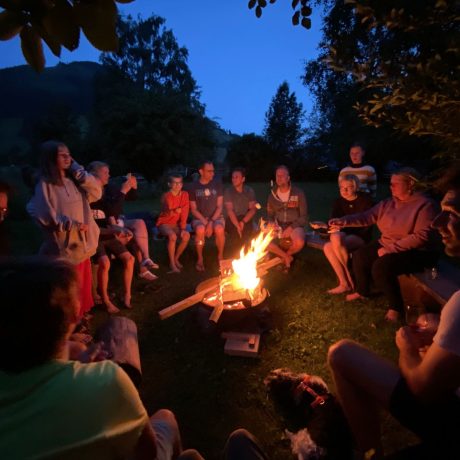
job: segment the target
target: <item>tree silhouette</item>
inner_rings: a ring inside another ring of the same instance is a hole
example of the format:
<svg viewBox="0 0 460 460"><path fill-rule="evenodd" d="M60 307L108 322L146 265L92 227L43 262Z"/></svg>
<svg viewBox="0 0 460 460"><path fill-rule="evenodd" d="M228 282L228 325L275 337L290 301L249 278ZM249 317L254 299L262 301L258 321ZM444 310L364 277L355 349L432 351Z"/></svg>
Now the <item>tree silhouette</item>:
<svg viewBox="0 0 460 460"><path fill-rule="evenodd" d="M172 31L165 27L165 19L153 14L150 18L143 19L139 17L135 20L131 16L119 19L117 30L119 37L119 46L116 52L105 53L101 54L101 62L112 69L117 71L135 84L138 88L157 92L181 94L189 99L197 109L201 107L198 103L200 95L195 81L187 64L188 50L184 47L179 46Z"/></svg>
<svg viewBox="0 0 460 460"><path fill-rule="evenodd" d="M290 154L299 147L303 134L302 126L303 112L302 104L297 102L296 96L294 92L290 93L288 82L283 82L278 88L276 93L271 102L268 110L265 116L265 126L263 135L270 146L273 150L281 154Z"/></svg>

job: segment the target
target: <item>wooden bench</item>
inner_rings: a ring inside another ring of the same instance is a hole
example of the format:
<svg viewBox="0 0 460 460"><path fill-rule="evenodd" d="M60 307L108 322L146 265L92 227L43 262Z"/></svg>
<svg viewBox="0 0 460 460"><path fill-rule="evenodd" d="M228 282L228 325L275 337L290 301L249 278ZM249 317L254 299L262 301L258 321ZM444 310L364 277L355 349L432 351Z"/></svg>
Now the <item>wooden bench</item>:
<svg viewBox="0 0 460 460"><path fill-rule="evenodd" d="M442 259L437 266L437 278L431 279L431 272L427 271L420 273L415 273L407 275L402 275L399 279L404 298L407 303L422 304L429 308L442 307L456 291L460 289L460 268L453 265L446 260Z"/></svg>
<svg viewBox="0 0 460 460"><path fill-rule="evenodd" d="M306 232L305 238L306 237L305 243L307 247L310 247L316 249L323 250L324 245L330 240L326 239L325 239L320 236L317 232Z"/></svg>
<svg viewBox="0 0 460 460"><path fill-rule="evenodd" d="M406 275L401 275L399 279L404 300L408 304L423 305L429 309L438 310L447 302L454 292L460 289L460 268L453 265L446 260L442 259L437 266L437 275L436 279L431 279L431 275L428 271ZM306 232L306 246L316 249L322 250L325 244L329 240L322 238L317 232Z"/></svg>

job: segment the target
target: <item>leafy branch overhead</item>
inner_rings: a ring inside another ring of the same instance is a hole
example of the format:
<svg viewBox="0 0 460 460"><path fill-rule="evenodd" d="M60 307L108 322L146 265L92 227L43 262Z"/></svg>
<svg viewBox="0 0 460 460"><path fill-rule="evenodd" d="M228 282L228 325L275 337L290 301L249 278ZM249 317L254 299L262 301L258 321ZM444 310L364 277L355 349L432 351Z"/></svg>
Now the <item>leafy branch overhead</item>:
<svg viewBox="0 0 460 460"><path fill-rule="evenodd" d="M118 40L116 32L118 13L116 3L129 3L134 0L0 0L0 6L4 10L0 12L0 40L9 40L20 34L22 53L29 64L37 71L42 71L45 66L45 59L43 49L43 41L55 56L60 57L62 47L72 51L79 47L81 30L90 43L96 48L102 51L116 51L118 47Z"/></svg>
<svg viewBox="0 0 460 460"><path fill-rule="evenodd" d="M367 125L376 127L387 126L410 135L420 136L430 136L438 140L446 152L457 153L460 142L458 127L460 123L460 81L459 77L460 47L460 19L455 1L433 0L420 0L416 2L406 2L403 7L395 7L397 2L380 2L376 0L345 0L344 8L348 8L351 15L346 27L338 33L331 34L332 39L323 42L323 59L330 69L343 74L358 83L365 92L371 94L366 100L357 102L355 106L361 118Z"/></svg>
<svg viewBox="0 0 460 460"><path fill-rule="evenodd" d="M309 4L309 0L292 0L292 8L294 12L292 16L292 23L294 26L301 25L307 29L311 29L311 21L310 17L312 13L312 10ZM259 18L262 16L263 9L267 6L268 3L272 4L276 2L276 0L255 0L249 0L248 5L248 9L254 9L256 17Z"/></svg>

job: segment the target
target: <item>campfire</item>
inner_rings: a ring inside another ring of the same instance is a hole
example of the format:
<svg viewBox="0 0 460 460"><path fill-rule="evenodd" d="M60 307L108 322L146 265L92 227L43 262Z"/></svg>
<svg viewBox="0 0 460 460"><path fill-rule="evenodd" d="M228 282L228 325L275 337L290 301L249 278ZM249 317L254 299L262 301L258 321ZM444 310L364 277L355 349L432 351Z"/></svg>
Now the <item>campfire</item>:
<svg viewBox="0 0 460 460"><path fill-rule="evenodd" d="M240 252L240 257L233 260L220 260L220 276L204 281L197 286L195 294L159 312L160 318L165 319L201 301L214 309L209 320L217 322L223 310L239 309L253 307L264 301L268 294L263 285L262 277L267 273L269 269L283 261L277 257L266 262L260 262L267 254L267 247L275 235L274 228L267 227L252 240L248 248L243 247Z"/></svg>

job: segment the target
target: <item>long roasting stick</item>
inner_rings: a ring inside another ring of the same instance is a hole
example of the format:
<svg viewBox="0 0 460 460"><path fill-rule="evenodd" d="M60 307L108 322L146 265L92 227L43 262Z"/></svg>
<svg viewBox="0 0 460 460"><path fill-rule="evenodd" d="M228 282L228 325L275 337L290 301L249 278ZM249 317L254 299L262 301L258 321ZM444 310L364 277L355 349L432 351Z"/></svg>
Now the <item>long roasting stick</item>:
<svg viewBox="0 0 460 460"><path fill-rule="evenodd" d="M203 299L207 293L215 291L218 287L218 280L209 287L194 294L158 312L161 320L163 320L173 315L190 307L203 300Z"/></svg>
<svg viewBox="0 0 460 460"><path fill-rule="evenodd" d="M223 296L223 287L221 282L220 281L218 288L219 292L217 297L218 301L218 302L217 306L215 306L210 316L209 320L217 324L218 321L224 309Z"/></svg>
<svg viewBox="0 0 460 460"><path fill-rule="evenodd" d="M159 315L161 320L168 318L202 301L206 295L211 292L216 291L219 287L219 281L217 281L210 286L168 307L159 311ZM276 257L266 262L262 263L258 265L258 275L263 276L267 273L269 269L281 263L282 263L282 258Z"/></svg>

